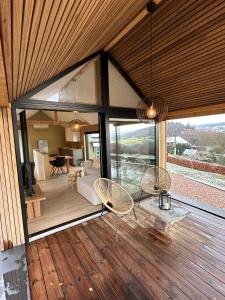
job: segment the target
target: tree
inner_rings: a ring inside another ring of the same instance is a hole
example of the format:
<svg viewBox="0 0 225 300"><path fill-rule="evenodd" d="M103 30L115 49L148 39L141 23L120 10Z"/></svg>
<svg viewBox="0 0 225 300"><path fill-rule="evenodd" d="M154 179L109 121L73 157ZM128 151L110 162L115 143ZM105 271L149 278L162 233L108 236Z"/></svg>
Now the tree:
<svg viewBox="0 0 225 300"><path fill-rule="evenodd" d="M185 125L180 122L176 122L170 121L167 124L167 136L169 137L180 136L182 132L185 128Z"/></svg>
<svg viewBox="0 0 225 300"><path fill-rule="evenodd" d="M221 132L218 132L216 135L216 142L219 147L220 151L220 154L225 153L225 133Z"/></svg>

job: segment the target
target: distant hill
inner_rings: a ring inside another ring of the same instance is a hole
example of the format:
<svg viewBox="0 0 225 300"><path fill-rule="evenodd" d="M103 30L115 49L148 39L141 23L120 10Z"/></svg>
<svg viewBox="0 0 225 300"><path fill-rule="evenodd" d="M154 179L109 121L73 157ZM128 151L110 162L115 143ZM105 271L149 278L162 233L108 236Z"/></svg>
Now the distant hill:
<svg viewBox="0 0 225 300"><path fill-rule="evenodd" d="M122 138L140 137L142 137L153 136L154 134L155 128L154 126L152 127L143 128L130 132L125 132L122 134L121 135Z"/></svg>
<svg viewBox="0 0 225 300"><path fill-rule="evenodd" d="M216 127L225 126L225 122L222 122L218 123L209 123L197 125L195 125L195 128L199 129L204 128L210 127L211 128Z"/></svg>

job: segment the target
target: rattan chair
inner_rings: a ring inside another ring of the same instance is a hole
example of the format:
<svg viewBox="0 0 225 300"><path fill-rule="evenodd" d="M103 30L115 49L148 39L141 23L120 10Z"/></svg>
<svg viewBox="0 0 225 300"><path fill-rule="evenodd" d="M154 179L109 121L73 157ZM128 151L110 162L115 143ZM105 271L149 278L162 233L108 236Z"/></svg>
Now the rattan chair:
<svg viewBox="0 0 225 300"><path fill-rule="evenodd" d="M142 191L152 195L158 196L162 190L164 190L168 191L171 185L171 179L169 173L163 168L156 166L150 166L143 175L141 181L141 185Z"/></svg>
<svg viewBox="0 0 225 300"><path fill-rule="evenodd" d="M104 207L108 208L109 210L118 215L125 215L129 213L133 210L134 215L137 220L134 208L134 201L130 194L121 186L117 183L115 181L104 178L98 178L94 183L94 185L95 191L99 198L102 202L103 206L102 212L103 214ZM119 226L120 225L116 224L116 240L118 240L118 234Z"/></svg>

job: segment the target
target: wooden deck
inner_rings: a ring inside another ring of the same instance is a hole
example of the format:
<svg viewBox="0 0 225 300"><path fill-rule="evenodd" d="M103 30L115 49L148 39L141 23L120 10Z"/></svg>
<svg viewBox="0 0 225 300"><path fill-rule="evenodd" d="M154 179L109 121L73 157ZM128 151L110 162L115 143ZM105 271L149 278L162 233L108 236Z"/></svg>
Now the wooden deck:
<svg viewBox="0 0 225 300"><path fill-rule="evenodd" d="M32 299L108 299L198 299L225 299L225 221L194 208L190 208L191 214L172 228L169 234L165 236L154 229L151 224L151 219L147 213L137 207L136 211L138 220L136 222L133 216L123 217L122 219L111 214L68 229L31 243L27 247L27 252L29 276ZM120 234L119 241L115 242L115 233L114 228L117 221L120 225Z"/></svg>

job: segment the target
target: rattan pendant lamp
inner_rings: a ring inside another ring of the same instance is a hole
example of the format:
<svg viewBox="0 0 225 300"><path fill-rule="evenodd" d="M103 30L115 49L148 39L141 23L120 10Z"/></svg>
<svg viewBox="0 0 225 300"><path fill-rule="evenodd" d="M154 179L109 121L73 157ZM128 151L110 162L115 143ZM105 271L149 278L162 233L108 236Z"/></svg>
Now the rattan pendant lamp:
<svg viewBox="0 0 225 300"><path fill-rule="evenodd" d="M147 9L150 15L150 97L146 97L140 100L137 107L137 116L140 121L146 123L150 123L154 121L162 121L166 119L168 112L168 106L166 100L165 100L161 97L153 94L153 74L152 67L152 15L156 8L156 5L154 1L150 1L147 5Z"/></svg>
<svg viewBox="0 0 225 300"><path fill-rule="evenodd" d="M76 132L80 132L80 131L83 126L87 126L88 124L87 122L83 120L79 117L78 116L78 111L74 111L75 119L72 120L69 125L71 126L69 127L73 130L72 131Z"/></svg>

